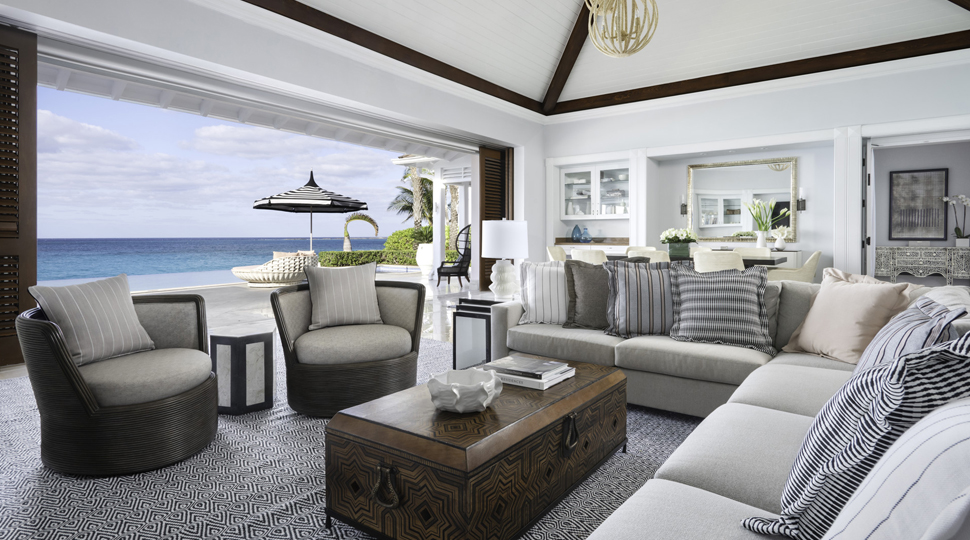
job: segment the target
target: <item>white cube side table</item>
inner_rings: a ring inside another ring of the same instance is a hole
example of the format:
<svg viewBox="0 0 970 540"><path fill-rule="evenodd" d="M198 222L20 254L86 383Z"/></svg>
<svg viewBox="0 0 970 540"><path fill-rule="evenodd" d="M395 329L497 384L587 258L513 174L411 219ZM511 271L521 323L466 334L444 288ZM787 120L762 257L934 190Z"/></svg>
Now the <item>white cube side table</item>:
<svg viewBox="0 0 970 540"><path fill-rule="evenodd" d="M218 397L218 413L223 414L239 415L273 407L274 397L273 329L267 332L254 329L251 324L232 327L220 328L210 332L210 356L212 360L213 370L217 374Z"/></svg>

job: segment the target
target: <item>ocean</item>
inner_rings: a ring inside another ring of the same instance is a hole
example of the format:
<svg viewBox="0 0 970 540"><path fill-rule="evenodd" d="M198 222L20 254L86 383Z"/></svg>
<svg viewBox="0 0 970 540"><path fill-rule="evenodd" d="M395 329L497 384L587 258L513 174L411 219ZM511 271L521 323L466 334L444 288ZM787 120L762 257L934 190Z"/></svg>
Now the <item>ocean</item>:
<svg viewBox="0 0 970 540"><path fill-rule="evenodd" d="M258 265L271 260L274 251L292 252L309 249L309 238L184 238L38 239L38 282L81 280L114 276L123 273L133 276L227 271L236 266ZM314 251L343 251L343 237L331 238L313 238ZM385 238L351 238L354 251L383 249Z"/></svg>

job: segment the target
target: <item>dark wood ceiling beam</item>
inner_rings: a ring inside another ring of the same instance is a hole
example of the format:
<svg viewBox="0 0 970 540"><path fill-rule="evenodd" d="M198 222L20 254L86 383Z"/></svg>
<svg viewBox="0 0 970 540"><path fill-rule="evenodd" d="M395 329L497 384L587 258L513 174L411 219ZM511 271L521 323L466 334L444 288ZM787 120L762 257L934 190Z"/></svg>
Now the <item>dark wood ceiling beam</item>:
<svg viewBox="0 0 970 540"><path fill-rule="evenodd" d="M970 0L950 0L952 3L969 11L970 11Z"/></svg>
<svg viewBox="0 0 970 540"><path fill-rule="evenodd" d="M553 115L624 104L786 78L921 56L970 48L970 30L862 49L727 73L625 91L560 102L555 107Z"/></svg>
<svg viewBox="0 0 970 540"><path fill-rule="evenodd" d="M542 102L542 112L548 114L553 111L557 103L575 63L588 36L588 30L589 10L584 0L580 13L565 46L558 65Z"/></svg>
<svg viewBox="0 0 970 540"><path fill-rule="evenodd" d="M500 86L371 32L318 10L296 0L242 0L248 3L340 38L388 57L481 92L536 112L542 112L542 106L540 102Z"/></svg>

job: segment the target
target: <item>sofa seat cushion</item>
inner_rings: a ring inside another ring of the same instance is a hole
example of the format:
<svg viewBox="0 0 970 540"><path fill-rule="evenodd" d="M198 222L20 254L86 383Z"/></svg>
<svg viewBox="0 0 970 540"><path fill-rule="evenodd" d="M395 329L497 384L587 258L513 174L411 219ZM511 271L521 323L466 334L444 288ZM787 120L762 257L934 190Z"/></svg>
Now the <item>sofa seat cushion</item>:
<svg viewBox="0 0 970 540"><path fill-rule="evenodd" d="M756 370L742 383L729 400L730 403L743 403L811 417L816 416L828 400L848 381L852 373L847 371L771 363Z"/></svg>
<svg viewBox="0 0 970 540"><path fill-rule="evenodd" d="M650 480L612 514L589 536L588 540L623 540L632 539L671 540L763 540L779 539L783 537L758 535L741 527L740 521L750 515L770 516L769 512L687 485L661 480Z"/></svg>
<svg viewBox="0 0 970 540"><path fill-rule="evenodd" d="M623 368L668 375L690 379L740 385L750 373L769 362L773 356L762 352L740 347L704 343L676 341L667 336L641 336L624 341L616 347L616 365Z"/></svg>
<svg viewBox="0 0 970 540"><path fill-rule="evenodd" d="M831 359L816 355L804 353L781 353L771 361L771 365L793 365L807 367L827 369L849 372L850 373L854 370L855 365Z"/></svg>
<svg viewBox="0 0 970 540"><path fill-rule="evenodd" d="M606 335L601 330L569 329L558 325L526 324L509 328L507 344L511 350L559 359L584 362L607 366L615 366L615 347L624 341L622 338Z"/></svg>
<svg viewBox="0 0 970 540"><path fill-rule="evenodd" d="M79 371L99 404L104 407L140 404L175 396L198 386L208 379L212 370L212 361L206 353L193 349L170 348L139 352L80 366Z"/></svg>
<svg viewBox="0 0 970 540"><path fill-rule="evenodd" d="M331 327L310 331L300 336L294 344L299 363L320 365L349 364L393 359L407 355L412 349L412 338L409 332L402 328L391 324L366 324Z"/></svg>
<svg viewBox="0 0 970 540"><path fill-rule="evenodd" d="M655 478L687 484L772 513L779 513L781 509L781 496L793 464L814 418L745 404L729 403L718 408L706 418L657 471Z"/></svg>

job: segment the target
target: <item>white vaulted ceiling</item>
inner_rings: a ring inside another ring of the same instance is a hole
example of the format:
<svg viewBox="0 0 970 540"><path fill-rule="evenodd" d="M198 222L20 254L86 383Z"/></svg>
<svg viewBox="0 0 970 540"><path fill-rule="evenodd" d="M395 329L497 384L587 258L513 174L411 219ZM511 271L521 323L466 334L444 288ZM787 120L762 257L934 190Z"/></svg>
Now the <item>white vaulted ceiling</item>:
<svg viewBox="0 0 970 540"><path fill-rule="evenodd" d="M970 12L944 0L751 0L729 1L694 0L657 0L661 20L654 37L643 51L624 59L609 58L600 53L588 41L581 52L560 99L568 100L650 86L825 55L970 29Z"/></svg>
<svg viewBox="0 0 970 540"><path fill-rule="evenodd" d="M643 51L624 59L609 58L597 51L587 39L559 100L564 101L697 78L970 29L970 12L946 0L657 0L661 20L652 42ZM539 101L543 99L584 0L298 0L307 5L503 87Z"/></svg>
<svg viewBox="0 0 970 540"><path fill-rule="evenodd" d="M302 3L494 83L536 100L543 98L582 5L582 0L429 0L300 0Z"/></svg>

